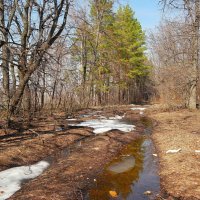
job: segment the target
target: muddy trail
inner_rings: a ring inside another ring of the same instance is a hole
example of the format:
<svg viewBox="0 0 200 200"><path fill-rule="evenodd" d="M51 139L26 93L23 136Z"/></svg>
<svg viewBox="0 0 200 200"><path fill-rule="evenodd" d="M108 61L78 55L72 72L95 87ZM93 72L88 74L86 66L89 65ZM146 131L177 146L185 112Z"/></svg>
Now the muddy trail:
<svg viewBox="0 0 200 200"><path fill-rule="evenodd" d="M0 199L29 199L33 200L48 199L87 199L95 200L118 199L134 199L138 200L147 199L160 199L160 179L158 175L158 164L157 155L150 136L152 129L152 122L144 114L144 109L139 107L127 106L123 106L119 108L113 107L112 108L87 110L79 112L69 118L59 116L57 121L53 126L51 121L47 122L39 122L40 126L36 126L30 130L20 134L13 142L11 138L2 135L2 150L0 155L3 159L1 162L1 169L15 170L15 179L8 180L0 175ZM17 179L16 174L18 169L23 175ZM21 167L23 165L29 165L28 169ZM19 147L13 144L17 141ZM9 140L8 146L5 145L7 140ZM5 156L13 154L11 158ZM12 189L8 189L11 182ZM7 180L7 188L4 186ZM35 145L39 147L36 151ZM34 137L30 136L34 133ZM18 168L10 168L14 166ZM12 171L7 171L12 174Z"/></svg>

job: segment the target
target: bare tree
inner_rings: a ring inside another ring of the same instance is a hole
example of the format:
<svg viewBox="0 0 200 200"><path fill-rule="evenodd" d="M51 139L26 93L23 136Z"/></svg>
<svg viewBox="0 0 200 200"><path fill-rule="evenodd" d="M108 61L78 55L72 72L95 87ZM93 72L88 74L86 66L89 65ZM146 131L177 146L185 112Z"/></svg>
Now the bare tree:
<svg viewBox="0 0 200 200"><path fill-rule="evenodd" d="M181 10L182 10L186 13L185 18L187 19L185 20L190 22L191 29L191 33L190 33L192 40L192 47L193 51L192 55L193 59L193 63L191 65L192 73L189 81L190 87L189 97L188 102L188 107L192 109L196 109L197 101L197 85L199 77L199 38L200 18L200 1L198 0L190 1L192 0L181 0L183 1L177 0L163 0L159 2L162 3L165 9L168 5L169 8L173 8Z"/></svg>
<svg viewBox="0 0 200 200"><path fill-rule="evenodd" d="M27 110L30 114L30 92L28 83L33 73L37 70L40 65L42 61L44 56L52 45L59 37L63 32L66 26L68 13L71 2L70 0L39 1L35 0L23 0L19 1L15 0L16 1L12 1L13 12L4 12L7 7L4 1L0 2L1 27L1 32L4 33L4 38L5 44L2 51L2 60L5 60L2 64L4 79L4 86L6 93L7 98L9 98L9 76L8 63L11 62L9 57L12 53L13 62L19 71L19 83L10 100L9 105L8 119L12 116L16 109L25 91ZM5 21L7 21L7 18L10 20L5 28Z"/></svg>

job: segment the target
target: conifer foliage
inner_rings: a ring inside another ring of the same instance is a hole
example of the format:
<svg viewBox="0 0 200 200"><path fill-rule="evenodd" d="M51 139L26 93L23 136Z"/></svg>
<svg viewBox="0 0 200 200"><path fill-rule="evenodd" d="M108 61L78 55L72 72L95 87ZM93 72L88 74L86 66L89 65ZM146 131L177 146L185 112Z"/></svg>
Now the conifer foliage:
<svg viewBox="0 0 200 200"><path fill-rule="evenodd" d="M96 105L97 104L122 103L127 103L141 101L145 95L145 88L146 80L149 74L150 68L147 64L147 59L145 55L145 35L140 24L136 18L134 12L129 5L119 7L115 13L113 7L114 4L112 0L90 0L90 13L87 17L88 22L83 31L79 25L77 30L76 41L76 50L79 52L86 52L84 53L74 53L76 61L77 59L77 55L81 55L79 59L82 63L84 87L90 94L87 101L91 102ZM80 36L80 30L83 32L87 32L87 38L85 42L85 46L84 47L82 38ZM87 66L83 65L87 62ZM87 57L82 56L87 54Z"/></svg>
<svg viewBox="0 0 200 200"><path fill-rule="evenodd" d="M34 116L38 113L48 110L51 114L56 110L64 110L67 114L73 110L95 105L123 104L139 102L147 98L146 89L148 85L148 75L150 70L145 53L145 35L139 22L136 18L134 12L130 6L119 6L115 0L86 0L84 6L80 0L56 0L52 1L40 0L5 0L0 2L0 87L0 118L6 119L7 125L12 124L13 116L19 115L31 122Z"/></svg>

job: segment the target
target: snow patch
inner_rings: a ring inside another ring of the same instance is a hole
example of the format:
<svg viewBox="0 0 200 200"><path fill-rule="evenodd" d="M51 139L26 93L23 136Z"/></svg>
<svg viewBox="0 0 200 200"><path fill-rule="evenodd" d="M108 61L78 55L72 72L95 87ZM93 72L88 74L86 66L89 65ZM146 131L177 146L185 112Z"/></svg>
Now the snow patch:
<svg viewBox="0 0 200 200"><path fill-rule="evenodd" d="M0 200L4 200L9 198L10 197L16 192L21 189L21 184L23 180L26 180L35 178L41 174L49 165L49 163L45 161L41 161L33 165L27 166L23 166L11 168L0 172Z"/></svg>
<svg viewBox="0 0 200 200"><path fill-rule="evenodd" d="M113 120L118 119L119 120L123 118L124 116L115 115L115 117L109 117L109 119Z"/></svg>
<svg viewBox="0 0 200 200"><path fill-rule="evenodd" d="M71 121L75 121L78 120L74 118L70 118L65 120Z"/></svg>
<svg viewBox="0 0 200 200"><path fill-rule="evenodd" d="M129 132L133 130L134 130L135 126L134 125L130 125L120 121L116 119L110 120L112 119L105 120L107 119L101 119L103 120L97 119L99 120L90 120L73 126L81 126L94 128L94 133L97 134L103 133L109 131L113 129L117 129L124 132Z"/></svg>
<svg viewBox="0 0 200 200"><path fill-rule="evenodd" d="M56 132L61 131L63 131L63 128L61 127L57 127L55 130Z"/></svg>
<svg viewBox="0 0 200 200"><path fill-rule="evenodd" d="M168 150L167 149L166 153L177 153L181 151L181 148L178 149Z"/></svg>
<svg viewBox="0 0 200 200"><path fill-rule="evenodd" d="M103 119L108 119L104 116L101 116L98 118Z"/></svg>
<svg viewBox="0 0 200 200"><path fill-rule="evenodd" d="M135 108L131 108L131 110L136 110L143 111L147 108L137 107L133 107Z"/></svg>

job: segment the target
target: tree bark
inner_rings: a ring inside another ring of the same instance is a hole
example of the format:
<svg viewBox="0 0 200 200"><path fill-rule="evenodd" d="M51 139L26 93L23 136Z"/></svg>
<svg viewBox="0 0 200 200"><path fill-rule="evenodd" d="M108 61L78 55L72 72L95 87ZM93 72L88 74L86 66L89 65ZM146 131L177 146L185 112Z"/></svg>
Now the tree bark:
<svg viewBox="0 0 200 200"><path fill-rule="evenodd" d="M3 77L3 87L5 96L6 106L7 110L9 110L10 98L10 94L9 71L9 66L10 52L8 48L8 30L6 29L5 20L5 16L4 18L5 13L4 6L4 0L0 0L0 22L1 30L3 38L4 41L3 41L5 45L2 46L2 61L1 65Z"/></svg>
<svg viewBox="0 0 200 200"><path fill-rule="evenodd" d="M200 2L199 0L195 0L195 16L194 27L193 44L194 51L192 52L194 53L193 58L192 74L191 76L190 91L188 104L188 108L192 109L196 109L197 99L197 84L198 80L199 62L199 30L200 12Z"/></svg>

